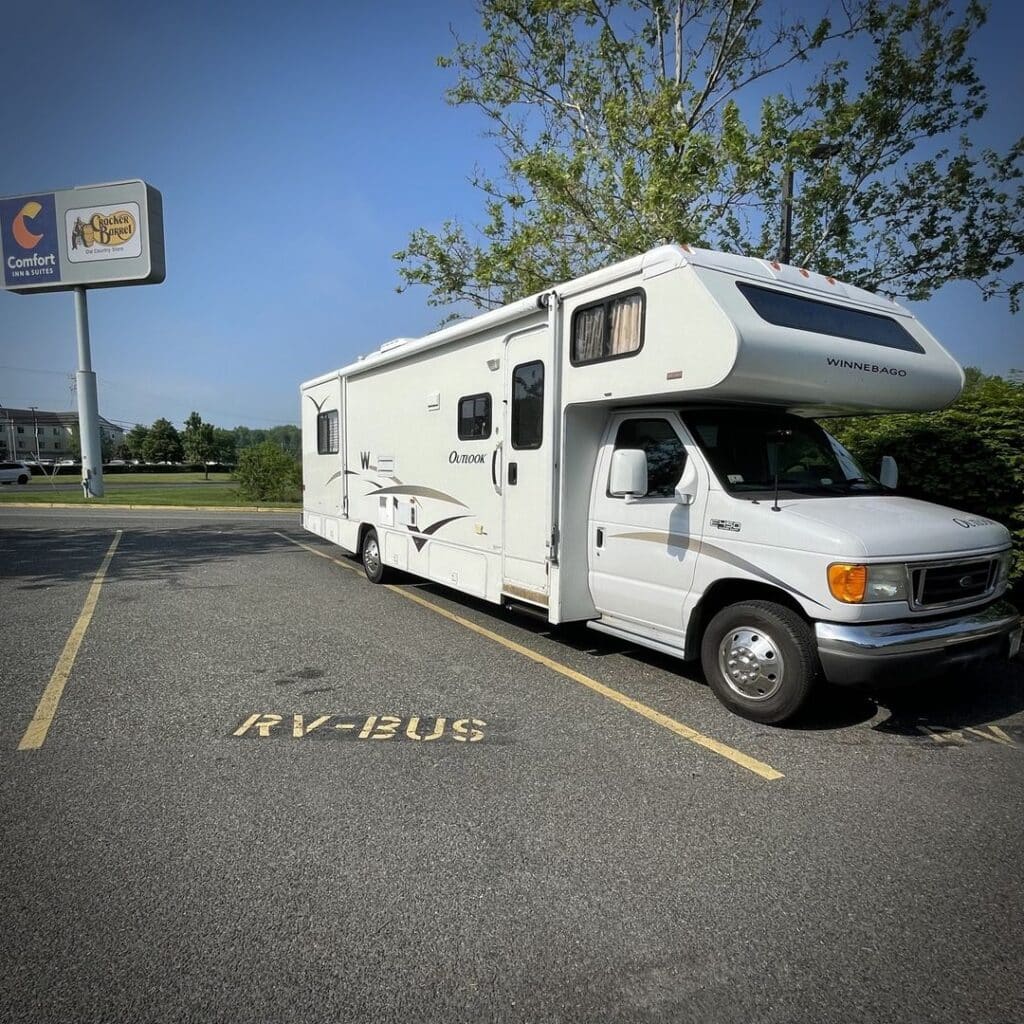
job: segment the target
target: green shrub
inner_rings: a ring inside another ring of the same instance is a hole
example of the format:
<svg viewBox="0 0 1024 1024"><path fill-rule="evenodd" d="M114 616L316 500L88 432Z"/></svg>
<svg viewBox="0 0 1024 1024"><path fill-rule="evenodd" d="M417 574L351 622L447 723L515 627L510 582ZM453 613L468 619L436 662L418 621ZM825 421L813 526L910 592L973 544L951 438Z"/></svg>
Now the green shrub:
<svg viewBox="0 0 1024 1024"><path fill-rule="evenodd" d="M243 497L254 502L298 502L301 498L301 468L298 462L273 442L268 441L243 450L239 454L238 463L234 476Z"/></svg>
<svg viewBox="0 0 1024 1024"><path fill-rule="evenodd" d="M828 421L823 424L871 471L877 471L882 455L893 455L900 468L900 493L946 505L997 520L1007 526L1013 536L1014 554L1011 581L1017 596L1024 596L1024 382L984 375L969 367L964 393L949 409L934 413L888 415Z"/></svg>

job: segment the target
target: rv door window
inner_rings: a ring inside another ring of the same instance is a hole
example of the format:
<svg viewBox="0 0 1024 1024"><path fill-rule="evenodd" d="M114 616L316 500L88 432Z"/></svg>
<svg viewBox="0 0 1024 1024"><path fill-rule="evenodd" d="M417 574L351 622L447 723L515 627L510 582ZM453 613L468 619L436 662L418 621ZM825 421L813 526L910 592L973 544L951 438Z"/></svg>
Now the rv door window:
<svg viewBox="0 0 1024 1024"><path fill-rule="evenodd" d="M339 450L339 415L337 410L329 410L318 414L317 421L317 448L318 454L337 454Z"/></svg>
<svg viewBox="0 0 1024 1024"><path fill-rule="evenodd" d="M511 444L514 449L536 449L541 447L543 434L544 376L543 362L535 361L516 366L513 372L513 382L511 410Z"/></svg>
<svg viewBox="0 0 1024 1024"><path fill-rule="evenodd" d="M644 497L672 497L681 478L686 461L685 449L677 433L665 418L628 419L620 425L616 435L615 449L641 449L646 453L648 476L648 489Z"/></svg>
<svg viewBox="0 0 1024 1024"><path fill-rule="evenodd" d="M849 339L908 352L924 353L923 347L892 317L814 300L768 288L737 281L737 287L762 319L775 325Z"/></svg>
<svg viewBox="0 0 1024 1024"><path fill-rule="evenodd" d="M485 439L491 437L491 394L478 394L460 398L458 404L458 436L460 440L468 440Z"/></svg>
<svg viewBox="0 0 1024 1024"><path fill-rule="evenodd" d="M571 361L574 366L633 355L641 349L643 341L644 295L641 289L612 297L579 309L574 313L572 323Z"/></svg>

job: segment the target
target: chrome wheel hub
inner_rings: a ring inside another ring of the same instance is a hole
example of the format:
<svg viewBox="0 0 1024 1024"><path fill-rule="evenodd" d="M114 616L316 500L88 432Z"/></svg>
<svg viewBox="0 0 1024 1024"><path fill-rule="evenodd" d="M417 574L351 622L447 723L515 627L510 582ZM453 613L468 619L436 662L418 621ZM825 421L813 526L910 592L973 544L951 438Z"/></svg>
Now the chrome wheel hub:
<svg viewBox="0 0 1024 1024"><path fill-rule="evenodd" d="M366 568L372 575L376 575L380 568L381 562L377 539L373 538L366 543L364 550L364 563Z"/></svg>
<svg viewBox="0 0 1024 1024"><path fill-rule="evenodd" d="M760 629L744 626L729 631L720 643L719 652L719 666L729 687L740 696L747 700L766 700L775 694L782 685L784 668L781 652L773 640Z"/></svg>

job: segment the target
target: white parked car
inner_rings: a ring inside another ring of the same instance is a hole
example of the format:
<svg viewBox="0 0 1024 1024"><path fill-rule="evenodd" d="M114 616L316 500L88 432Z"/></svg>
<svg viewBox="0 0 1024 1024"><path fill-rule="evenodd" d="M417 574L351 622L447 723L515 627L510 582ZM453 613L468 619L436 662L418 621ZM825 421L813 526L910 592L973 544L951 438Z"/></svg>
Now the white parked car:
<svg viewBox="0 0 1024 1024"><path fill-rule="evenodd" d="M0 484L16 483L24 485L30 481L31 475L31 470L27 464L23 462L4 462L0 464Z"/></svg>

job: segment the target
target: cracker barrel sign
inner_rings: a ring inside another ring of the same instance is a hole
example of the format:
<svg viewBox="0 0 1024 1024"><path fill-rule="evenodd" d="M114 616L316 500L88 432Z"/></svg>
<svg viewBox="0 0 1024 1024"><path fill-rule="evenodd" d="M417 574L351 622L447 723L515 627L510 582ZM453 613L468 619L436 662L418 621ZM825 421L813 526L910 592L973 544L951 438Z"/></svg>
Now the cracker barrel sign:
<svg viewBox="0 0 1024 1024"><path fill-rule="evenodd" d="M3 260L3 286L15 292L66 290L78 287L101 287L162 282L165 275L161 194L144 181L137 180L0 199L0 250Z"/></svg>

